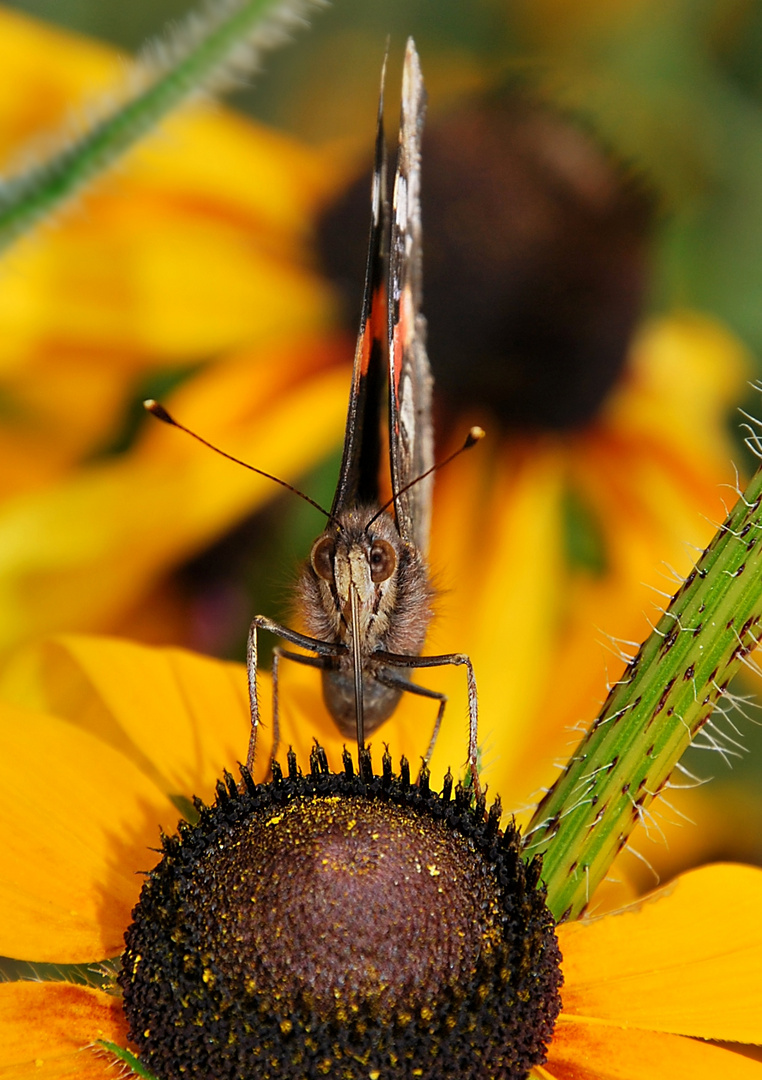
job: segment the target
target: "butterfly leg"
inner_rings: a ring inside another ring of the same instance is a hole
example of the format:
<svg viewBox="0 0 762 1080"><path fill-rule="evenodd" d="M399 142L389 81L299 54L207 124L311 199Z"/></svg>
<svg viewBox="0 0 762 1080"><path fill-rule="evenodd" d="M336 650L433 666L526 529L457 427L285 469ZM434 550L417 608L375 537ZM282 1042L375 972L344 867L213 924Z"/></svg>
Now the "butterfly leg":
<svg viewBox="0 0 762 1080"><path fill-rule="evenodd" d="M247 663L251 724L251 730L247 760L247 768L253 771L260 715L257 682L258 655L257 650L257 629L263 629L292 644L316 652L318 657L305 657L282 650L276 651L278 659L286 657L304 663L320 667L320 657L338 656L345 650L342 644L326 642L301 634L266 617L257 615L250 626L247 644ZM274 652L273 661L273 718L274 754L279 738L277 691L278 663Z"/></svg>
<svg viewBox="0 0 762 1080"><path fill-rule="evenodd" d="M249 744L247 756L247 770L253 772L259 723L259 704L257 682L258 657L257 642L258 616L254 618L250 626L247 642L247 651L246 656L250 709L251 724Z"/></svg>
<svg viewBox="0 0 762 1080"><path fill-rule="evenodd" d="M280 742L279 701L279 663L282 656L282 650L277 646L273 648L271 669L272 679L272 743L270 756L271 760L276 759Z"/></svg>
<svg viewBox="0 0 762 1080"><path fill-rule="evenodd" d="M434 656L412 656L378 651L373 654L375 660L387 665L410 668L425 668L449 665L465 666L467 677L469 720L468 768L477 800L482 795L481 786L479 782L477 764L478 740L478 702L476 682L473 666L468 656L464 654L446 654ZM443 713L444 703L439 707ZM438 732L437 726L433 738ZM442 717L437 717L440 724ZM421 688L415 688L419 693Z"/></svg>

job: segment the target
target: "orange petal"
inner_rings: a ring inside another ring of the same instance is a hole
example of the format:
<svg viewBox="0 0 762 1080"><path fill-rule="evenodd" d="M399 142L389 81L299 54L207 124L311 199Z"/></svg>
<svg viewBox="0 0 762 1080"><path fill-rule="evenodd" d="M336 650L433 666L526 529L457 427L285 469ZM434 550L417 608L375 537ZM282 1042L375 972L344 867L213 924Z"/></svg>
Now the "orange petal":
<svg viewBox="0 0 762 1080"><path fill-rule="evenodd" d="M91 735L57 718L4 704L0 708L0 820L4 822L3 855L0 865L0 955L40 962L77 963L99 960L122 952L123 936L142 883L139 873L152 868L158 857L148 846L158 847L160 823L167 831L175 829L178 813L164 795L127 759Z"/></svg>
<svg viewBox="0 0 762 1080"><path fill-rule="evenodd" d="M762 1076L762 1064L730 1051L684 1037L651 1031L631 1030L611 1026L585 1023L562 1016L556 1026L546 1065L531 1072L532 1080L654 1080L658 1078L677 1080L759 1080Z"/></svg>
<svg viewBox="0 0 762 1080"><path fill-rule="evenodd" d="M493 448L491 463L488 444L456 461L438 478L431 560L437 584L444 589L437 606L441 611L428 640L426 652L468 652L475 668L480 702L480 744L483 748L483 778L505 798L528 798L535 783L547 778L547 763L539 756L529 764L524 750L533 733L529 717L536 718L543 686L553 678L553 652L547 647L556 628L556 596L561 573L560 500L564 467L563 457L552 443L540 442L530 445L503 444ZM419 680L446 692L451 699L432 763L435 775L466 760L465 693L463 669L442 669ZM430 730L420 730L418 754L425 753ZM489 490L484 487L484 470L491 470Z"/></svg>
<svg viewBox="0 0 762 1080"><path fill-rule="evenodd" d="M26 1080L33 1077L37 1080L114 1080L114 1058L89 1048L95 1040L104 1039L125 1047L127 1039L127 1024L118 998L93 989L60 983L7 983L0 986L0 1074L4 1080Z"/></svg>
<svg viewBox="0 0 762 1080"><path fill-rule="evenodd" d="M762 1043L762 869L728 864L693 870L636 905L596 920L564 924L557 929L564 961L563 1015L691 1036L747 1043Z"/></svg>

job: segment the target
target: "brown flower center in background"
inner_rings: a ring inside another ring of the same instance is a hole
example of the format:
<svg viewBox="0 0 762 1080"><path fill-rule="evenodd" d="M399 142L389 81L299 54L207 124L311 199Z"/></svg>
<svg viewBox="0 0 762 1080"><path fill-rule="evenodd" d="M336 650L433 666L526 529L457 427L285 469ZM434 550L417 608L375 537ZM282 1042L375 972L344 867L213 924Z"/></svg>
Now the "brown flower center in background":
<svg viewBox="0 0 762 1080"><path fill-rule="evenodd" d="M641 180L617 167L577 124L513 93L473 102L445 116L431 118L423 140L422 184L424 312L428 323L428 346L439 402L455 414L473 405L486 425L490 413L508 428L570 429L590 421L619 376L642 303L646 282L648 237L655 203ZM343 294L348 327L358 324L366 242L370 180L367 174L354 183L325 213L318 227L318 245L325 267Z"/></svg>

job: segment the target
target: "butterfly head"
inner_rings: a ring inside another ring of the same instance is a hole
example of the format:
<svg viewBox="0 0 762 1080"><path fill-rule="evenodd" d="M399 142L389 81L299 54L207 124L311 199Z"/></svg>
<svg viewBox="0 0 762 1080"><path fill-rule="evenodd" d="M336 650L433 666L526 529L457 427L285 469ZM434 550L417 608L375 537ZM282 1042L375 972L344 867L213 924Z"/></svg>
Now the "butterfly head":
<svg viewBox="0 0 762 1080"><path fill-rule="evenodd" d="M324 531L314 543L304 575L310 585L301 591L304 599L309 593L314 603L305 603L305 615L312 631L318 636L350 643L352 624L352 593L355 593L358 628L364 652L382 647L397 606L401 568L411 560L389 514L383 514L367 527L371 514L367 508L359 507L343 514ZM315 626L316 605L320 612Z"/></svg>
<svg viewBox="0 0 762 1080"><path fill-rule="evenodd" d="M375 508L356 507L335 517L313 544L309 562L303 566L300 591L302 614L310 634L329 642L340 642L351 648L353 636L353 592L358 638L364 654L379 650L417 654L422 649L430 614L432 591L425 565L419 553L400 537L391 514L373 515Z"/></svg>

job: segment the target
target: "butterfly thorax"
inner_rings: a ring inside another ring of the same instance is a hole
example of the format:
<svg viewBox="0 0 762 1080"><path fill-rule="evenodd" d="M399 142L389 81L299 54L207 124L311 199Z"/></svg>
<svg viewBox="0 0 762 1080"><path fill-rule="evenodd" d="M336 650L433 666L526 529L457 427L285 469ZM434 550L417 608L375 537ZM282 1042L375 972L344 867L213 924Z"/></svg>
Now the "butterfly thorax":
<svg viewBox="0 0 762 1080"><path fill-rule="evenodd" d="M352 590L355 594L363 681L364 712L369 733L392 713L401 691L378 682L379 669L384 666L372 656L378 651L415 656L421 653L432 614L433 591L424 559L414 547L402 539L390 514L382 514L367 527L379 507L360 506L344 512L314 543L309 561L303 566L299 590L302 617L308 632L317 639L343 644L347 648L324 669L324 697L340 729L349 735L354 731L355 715L353 673Z"/></svg>

